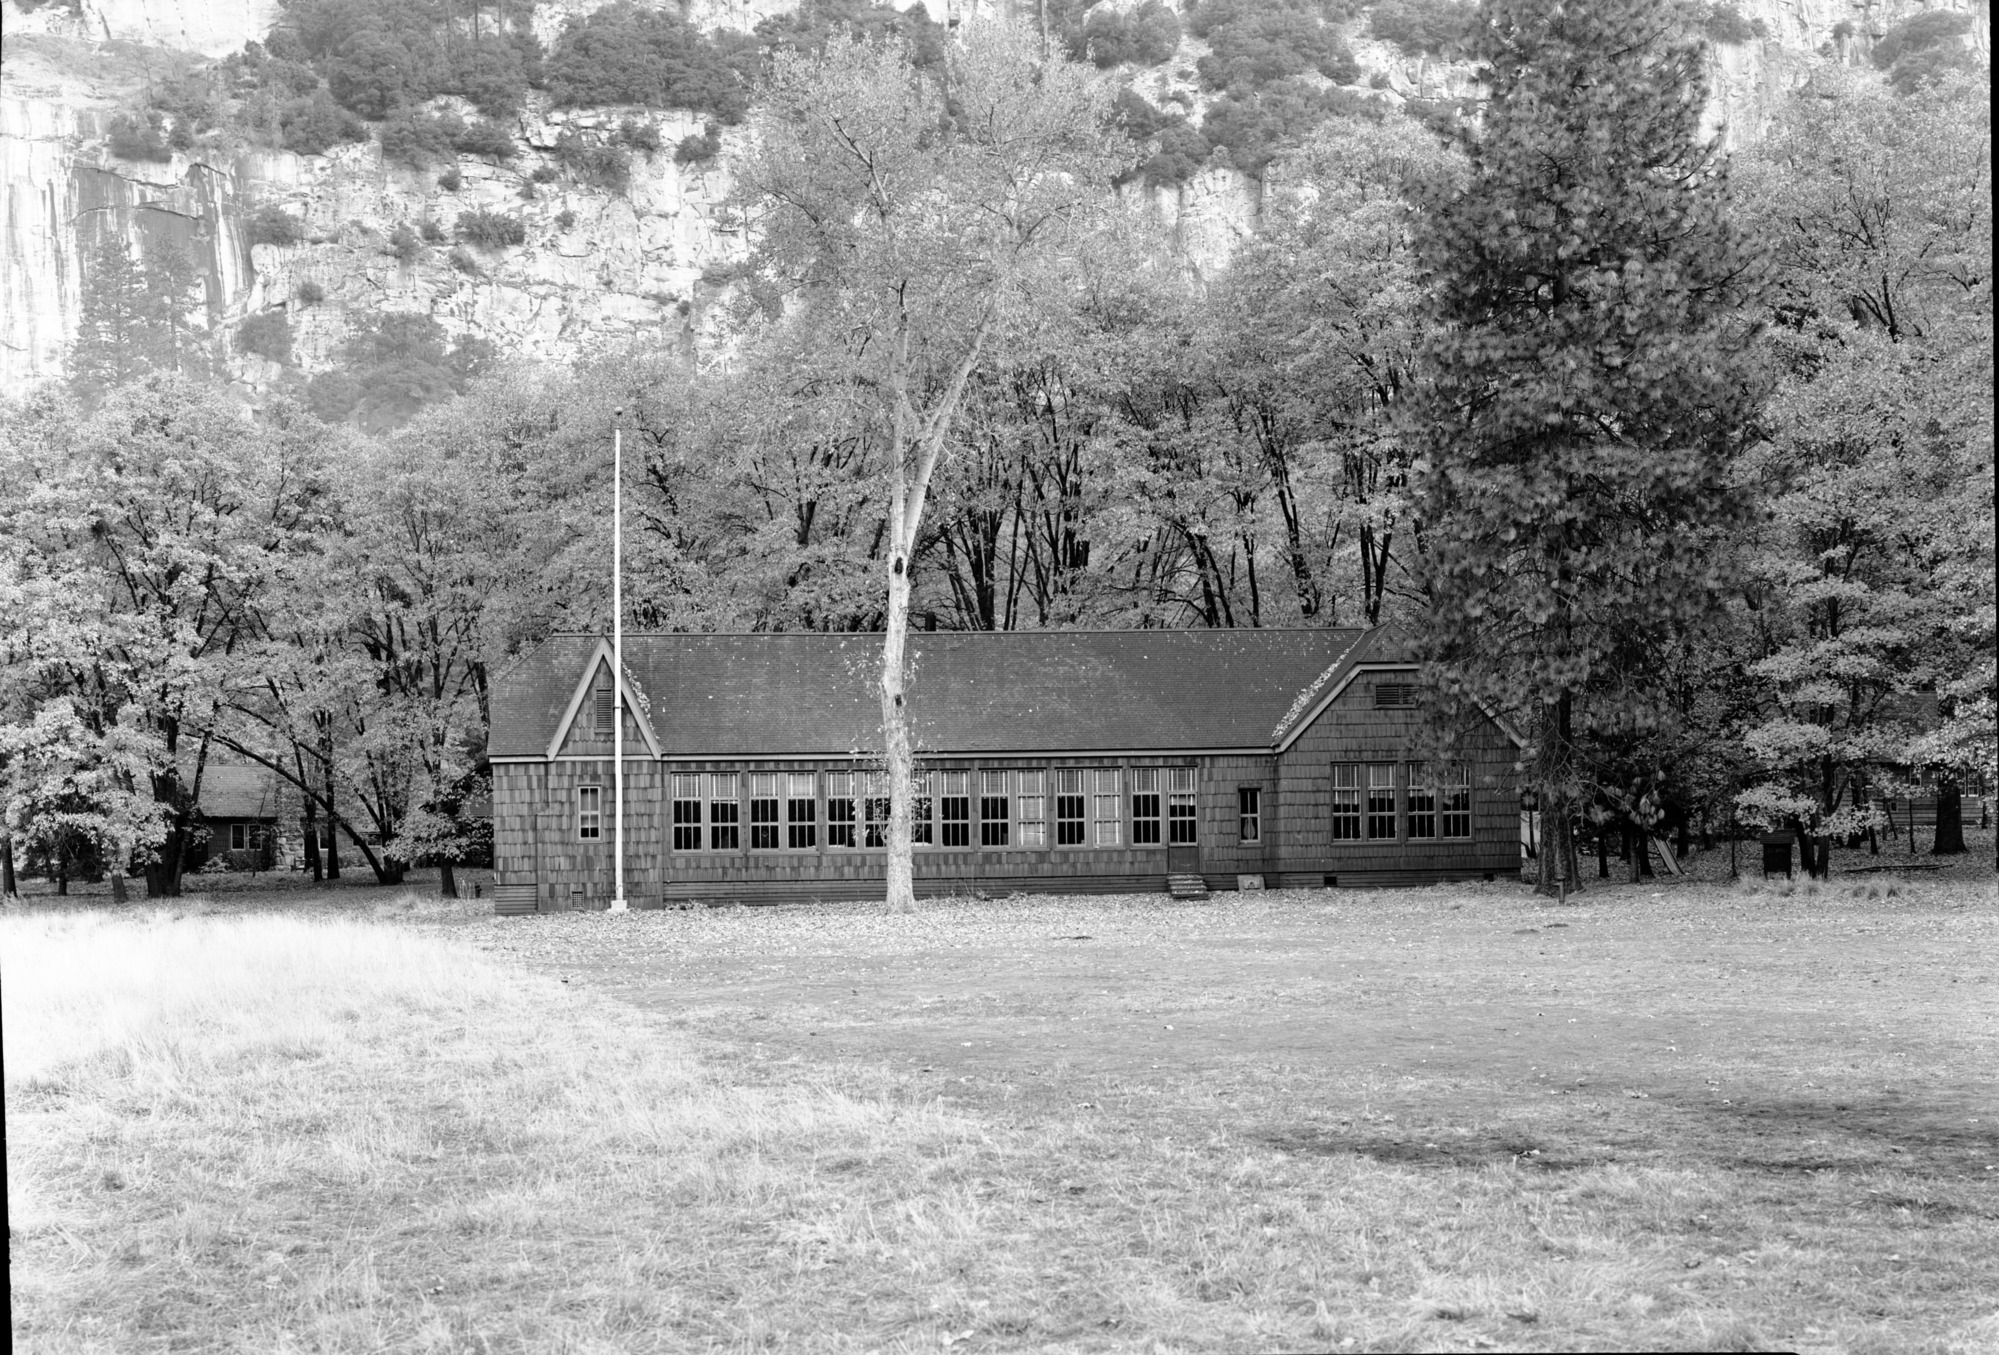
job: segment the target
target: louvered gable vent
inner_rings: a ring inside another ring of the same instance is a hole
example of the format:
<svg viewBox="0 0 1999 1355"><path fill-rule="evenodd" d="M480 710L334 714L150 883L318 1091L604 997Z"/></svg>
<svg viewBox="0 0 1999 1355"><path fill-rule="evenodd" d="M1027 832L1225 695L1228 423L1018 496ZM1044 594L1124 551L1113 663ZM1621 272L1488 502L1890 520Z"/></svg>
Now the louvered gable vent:
<svg viewBox="0 0 1999 1355"><path fill-rule="evenodd" d="M1413 707L1415 703L1415 683L1408 681L1379 681L1374 686L1374 707L1378 709L1385 708L1404 708Z"/></svg>
<svg viewBox="0 0 1999 1355"><path fill-rule="evenodd" d="M594 726L596 734L600 736L609 736L613 731L614 698L613 689L608 685L599 685L594 692Z"/></svg>

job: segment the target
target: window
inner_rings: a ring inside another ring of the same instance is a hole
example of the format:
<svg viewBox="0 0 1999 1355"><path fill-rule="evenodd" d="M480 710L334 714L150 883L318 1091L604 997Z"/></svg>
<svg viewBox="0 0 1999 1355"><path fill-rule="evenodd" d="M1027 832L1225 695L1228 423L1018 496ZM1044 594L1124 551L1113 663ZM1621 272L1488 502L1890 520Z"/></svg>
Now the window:
<svg viewBox="0 0 1999 1355"><path fill-rule="evenodd" d="M1407 835L1410 839L1432 839L1436 838L1436 790L1431 780L1429 764L1425 762L1411 762L1408 766L1408 785L1406 797Z"/></svg>
<svg viewBox="0 0 1999 1355"><path fill-rule="evenodd" d="M594 698L593 723L595 733L599 736L609 738L613 732L614 695L612 687L607 678L602 684L596 687L593 694Z"/></svg>
<svg viewBox="0 0 1999 1355"><path fill-rule="evenodd" d="M932 841L932 809L931 774L927 772L918 772L913 775L913 798L911 810L911 838L913 844L931 845Z"/></svg>
<svg viewBox="0 0 1999 1355"><path fill-rule="evenodd" d="M1335 764L1332 768L1331 808L1332 816L1332 838L1336 841L1361 839L1362 828L1358 764Z"/></svg>
<svg viewBox="0 0 1999 1355"><path fill-rule="evenodd" d="M1442 838L1469 839L1472 835L1471 802L1471 788L1469 770L1465 765L1446 765L1443 770L1439 785L1442 815Z"/></svg>
<svg viewBox="0 0 1999 1355"><path fill-rule="evenodd" d="M755 850L774 849L778 847L778 822L777 775L773 773L752 773L750 777L750 849Z"/></svg>
<svg viewBox="0 0 1999 1355"><path fill-rule="evenodd" d="M987 770L981 772L980 799L980 845L984 847L1007 846L1009 842L1010 810L1008 792L1009 773L1003 770Z"/></svg>
<svg viewBox="0 0 1999 1355"><path fill-rule="evenodd" d="M1055 772L1056 790L1056 845L1061 846L1083 845L1086 840L1086 800L1083 792L1085 772L1079 769L1059 769Z"/></svg>
<svg viewBox="0 0 1999 1355"><path fill-rule="evenodd" d="M1175 768L1169 770L1168 838L1169 844L1182 845L1196 842L1197 809L1196 790L1196 768Z"/></svg>
<svg viewBox="0 0 1999 1355"><path fill-rule="evenodd" d="M589 841L601 840L602 835L602 792L600 787L584 786L578 788L578 840Z"/></svg>
<svg viewBox="0 0 1999 1355"><path fill-rule="evenodd" d="M829 773L827 777L826 800L827 847L856 847L854 787L855 777L853 773Z"/></svg>
<svg viewBox="0 0 1999 1355"><path fill-rule="evenodd" d="M786 813L787 825L787 846L792 849L816 849L816 773L789 773Z"/></svg>
<svg viewBox="0 0 1999 1355"><path fill-rule="evenodd" d="M970 822L969 773L961 771L941 772L941 845L962 847L970 845Z"/></svg>
<svg viewBox="0 0 1999 1355"><path fill-rule="evenodd" d="M862 789L864 828L863 845L869 848L886 848L891 807L888 791L888 776L882 772L871 772L864 775ZM829 799L829 822L832 813Z"/></svg>
<svg viewBox="0 0 1999 1355"><path fill-rule="evenodd" d="M1412 708L1415 704L1416 685L1407 674L1396 675L1395 680L1379 681L1373 687L1374 707L1378 709L1399 708Z"/></svg>
<svg viewBox="0 0 1999 1355"><path fill-rule="evenodd" d="M1015 811L1017 828L1016 843L1021 847L1044 848L1047 844L1046 803L1046 771L1038 770L1022 770L1016 774L1016 788Z"/></svg>
<svg viewBox="0 0 1999 1355"><path fill-rule="evenodd" d="M1260 787L1238 787L1239 841L1246 843L1260 842Z"/></svg>
<svg viewBox="0 0 1999 1355"><path fill-rule="evenodd" d="M733 773L711 775L709 795L710 845L714 850L735 850L740 848L740 809L737 776Z"/></svg>
<svg viewBox="0 0 1999 1355"><path fill-rule="evenodd" d="M1131 839L1134 846L1157 844L1161 841L1161 802L1159 792L1159 771L1155 768L1134 768L1131 773L1132 785L1131 807L1132 827Z"/></svg>
<svg viewBox="0 0 1999 1355"><path fill-rule="evenodd" d="M1114 768L1096 769L1093 774L1095 791L1092 808L1093 834L1095 844L1099 846L1117 846L1121 844L1123 815L1119 770Z"/></svg>
<svg viewBox="0 0 1999 1355"><path fill-rule="evenodd" d="M248 844L247 825L240 823L230 825L230 850L243 850L247 848Z"/></svg>
<svg viewBox="0 0 1999 1355"><path fill-rule="evenodd" d="M1397 836L1395 783L1396 769L1394 764L1371 764L1369 768L1369 784L1367 796L1367 836L1370 840L1393 839Z"/></svg>
<svg viewBox="0 0 1999 1355"><path fill-rule="evenodd" d="M701 799L702 777L698 774L674 774L673 780L672 822L673 826L673 849L677 851L699 850L701 846L702 803Z"/></svg>

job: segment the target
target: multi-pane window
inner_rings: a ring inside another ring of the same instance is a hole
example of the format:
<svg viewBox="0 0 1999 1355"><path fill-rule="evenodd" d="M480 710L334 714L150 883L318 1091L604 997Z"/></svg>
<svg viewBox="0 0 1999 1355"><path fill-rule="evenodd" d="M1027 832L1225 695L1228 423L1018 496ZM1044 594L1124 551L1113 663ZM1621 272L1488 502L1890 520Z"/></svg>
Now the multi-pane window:
<svg viewBox="0 0 1999 1355"><path fill-rule="evenodd" d="M578 839L585 841L601 840L602 835L602 788L595 786L583 786L578 788Z"/></svg>
<svg viewBox="0 0 1999 1355"><path fill-rule="evenodd" d="M1196 768L1174 768L1169 770L1168 819L1168 842L1180 846L1196 842L1197 809L1196 790Z"/></svg>
<svg viewBox="0 0 1999 1355"><path fill-rule="evenodd" d="M677 851L699 850L701 846L702 802L702 776L698 774L674 774L673 779L672 817L673 849Z"/></svg>
<svg viewBox="0 0 1999 1355"><path fill-rule="evenodd" d="M1397 836L1396 811L1396 769L1394 764L1371 764L1368 770L1369 782L1367 792L1367 836L1370 840L1393 839Z"/></svg>
<svg viewBox="0 0 1999 1355"><path fill-rule="evenodd" d="M1161 799L1159 791L1159 770L1155 768L1133 768L1131 774L1132 785L1131 806L1132 829L1131 840L1134 845L1158 844L1161 840Z"/></svg>
<svg viewBox="0 0 1999 1355"><path fill-rule="evenodd" d="M1362 834L1359 764L1334 764L1332 768L1331 799L1331 835L1334 840L1359 840Z"/></svg>
<svg viewBox="0 0 1999 1355"><path fill-rule="evenodd" d="M750 849L755 850L776 849L779 845L778 810L778 776L774 773L753 773L749 775L750 787Z"/></svg>
<svg viewBox="0 0 1999 1355"><path fill-rule="evenodd" d="M849 773L828 773L826 785L826 801L827 847L856 847L856 808L854 794L855 774Z"/></svg>
<svg viewBox="0 0 1999 1355"><path fill-rule="evenodd" d="M1408 785L1406 793L1407 835L1410 839L1432 839L1436 837L1436 791L1427 762L1410 762L1408 766Z"/></svg>
<svg viewBox="0 0 1999 1355"><path fill-rule="evenodd" d="M1046 771L1037 769L1019 771L1016 776L1015 812L1017 828L1016 843L1022 847L1040 848L1047 846L1046 803Z"/></svg>
<svg viewBox="0 0 1999 1355"><path fill-rule="evenodd" d="M1260 842L1260 787L1238 787L1239 841L1246 843Z"/></svg>
<svg viewBox="0 0 1999 1355"><path fill-rule="evenodd" d="M1099 846L1119 846L1122 840L1122 797L1120 791L1120 771L1115 768L1096 769L1093 774L1095 792L1092 798L1093 841Z"/></svg>
<svg viewBox="0 0 1999 1355"><path fill-rule="evenodd" d="M1468 838L1472 837L1471 788L1468 766L1457 764L1445 766L1441 774L1439 788L1441 804L1442 829L1441 836L1445 838Z"/></svg>
<svg viewBox="0 0 1999 1355"><path fill-rule="evenodd" d="M1084 793L1084 780L1086 773L1080 769L1059 769L1055 771L1056 845L1061 846L1083 845L1086 840L1086 801Z"/></svg>
<svg viewBox="0 0 1999 1355"><path fill-rule="evenodd" d="M940 817L941 845L948 847L961 847L970 845L970 816L969 773L962 771L941 772Z"/></svg>
<svg viewBox="0 0 1999 1355"><path fill-rule="evenodd" d="M1009 829L1011 820L1010 803L1008 792L1009 773L1003 770L985 770L980 773L980 845L984 847L1009 846Z"/></svg>
<svg viewBox="0 0 1999 1355"><path fill-rule="evenodd" d="M911 816L911 839L913 844L929 845L933 842L931 774L927 771L913 774Z"/></svg>
<svg viewBox="0 0 1999 1355"><path fill-rule="evenodd" d="M880 772L870 772L865 775L863 788L864 846L872 848L884 848L887 844L891 805L889 796L887 774ZM829 819L832 814L829 800Z"/></svg>
<svg viewBox="0 0 1999 1355"><path fill-rule="evenodd" d="M230 825L230 850L243 850L247 848L248 842L247 826L240 823Z"/></svg>
<svg viewBox="0 0 1999 1355"><path fill-rule="evenodd" d="M788 773L788 791L786 808L787 830L787 846L792 849L811 849L816 847L816 773Z"/></svg>
<svg viewBox="0 0 1999 1355"><path fill-rule="evenodd" d="M740 809L737 775L733 773L721 773L710 776L709 802L710 847L717 850L737 850L740 846Z"/></svg>

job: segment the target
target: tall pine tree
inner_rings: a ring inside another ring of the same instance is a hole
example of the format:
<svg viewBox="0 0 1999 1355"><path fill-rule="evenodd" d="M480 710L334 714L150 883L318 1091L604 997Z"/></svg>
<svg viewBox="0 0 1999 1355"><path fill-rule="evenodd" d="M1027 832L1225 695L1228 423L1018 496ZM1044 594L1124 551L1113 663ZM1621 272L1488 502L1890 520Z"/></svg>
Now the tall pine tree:
<svg viewBox="0 0 1999 1355"><path fill-rule="evenodd" d="M1543 812L1542 892L1577 882L1571 821L1593 782L1587 745L1593 733L1627 735L1667 719L1662 659L1714 612L1722 585L1723 553L1707 547L1739 511L1725 472L1758 411L1761 390L1749 367L1747 307L1761 268L1728 216L1725 176L1715 143L1701 136L1705 58L1689 9L1648 0L1484 0L1470 43L1491 97L1464 136L1473 171L1463 185L1423 193L1416 237L1433 327L1409 411L1421 456L1414 484L1426 615L1418 628L1445 715L1479 706L1517 716L1529 730L1525 788L1537 792Z"/></svg>
<svg viewBox="0 0 1999 1355"><path fill-rule="evenodd" d="M92 397L152 370L158 300L143 271L119 233L105 230L84 252L81 259L81 301L78 332L70 353L69 377L80 392Z"/></svg>

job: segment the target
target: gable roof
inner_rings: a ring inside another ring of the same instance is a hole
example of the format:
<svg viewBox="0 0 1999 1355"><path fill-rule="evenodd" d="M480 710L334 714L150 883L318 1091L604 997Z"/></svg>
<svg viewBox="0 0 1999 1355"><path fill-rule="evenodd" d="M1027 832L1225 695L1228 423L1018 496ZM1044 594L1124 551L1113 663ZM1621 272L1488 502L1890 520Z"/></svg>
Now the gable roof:
<svg viewBox="0 0 1999 1355"><path fill-rule="evenodd" d="M578 668L571 699L554 726L543 755L552 759L557 755L595 682L598 670L609 670L614 657L610 639L600 637L595 648ZM628 659L625 669L621 704L632 717L648 752L655 757L662 751L649 717L651 704Z"/></svg>
<svg viewBox="0 0 1999 1355"><path fill-rule="evenodd" d="M208 819L270 819L276 817L278 810L277 779L268 769L252 765L211 762L202 768L198 810Z"/></svg>
<svg viewBox="0 0 1999 1355"><path fill-rule="evenodd" d="M909 705L918 748L929 753L1014 753L1271 748L1274 731L1307 689L1368 632L1349 630L1062 631L913 633ZM878 686L880 634L767 633L627 635L626 672L646 696L647 713L665 756L735 758L866 755L881 747ZM543 758L602 637L595 635L556 635L518 661L493 684L491 755Z"/></svg>

